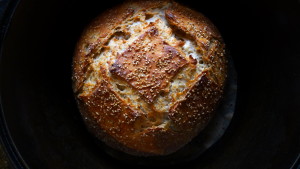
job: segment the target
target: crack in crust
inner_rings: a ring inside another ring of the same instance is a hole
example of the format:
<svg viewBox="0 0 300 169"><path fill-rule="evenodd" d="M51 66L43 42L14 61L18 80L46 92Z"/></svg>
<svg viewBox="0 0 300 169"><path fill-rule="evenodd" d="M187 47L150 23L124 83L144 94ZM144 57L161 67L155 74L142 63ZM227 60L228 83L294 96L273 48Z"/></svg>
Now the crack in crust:
<svg viewBox="0 0 300 169"><path fill-rule="evenodd" d="M226 67L225 46L219 33L210 21L201 14L180 5L174 2L165 0L133 0L108 11L97 18L86 30L79 41L75 52L73 64L73 89L76 96L81 113L89 130L100 139L113 148L135 155L151 156L156 155L166 155L174 152L186 144L205 127L212 117L222 95L226 76ZM184 35L175 34L179 29Z"/></svg>
<svg viewBox="0 0 300 169"><path fill-rule="evenodd" d="M129 7L125 5L126 6L119 6L114 9L107 10L108 15L101 15L94 20L87 28L83 33L84 36L78 41L73 60L73 74L72 78L74 83L73 84L73 89L75 93L79 93L87 77L87 73L93 57L99 52L101 51L103 45L108 41L110 36L113 32L111 30L115 29L120 23L134 14L134 9Z"/></svg>

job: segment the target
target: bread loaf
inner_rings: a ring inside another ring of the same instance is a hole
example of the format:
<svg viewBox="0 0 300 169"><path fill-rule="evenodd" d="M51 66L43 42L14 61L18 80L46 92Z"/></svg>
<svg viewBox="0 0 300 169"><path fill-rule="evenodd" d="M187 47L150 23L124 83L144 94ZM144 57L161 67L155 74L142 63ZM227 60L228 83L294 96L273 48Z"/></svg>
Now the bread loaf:
<svg viewBox="0 0 300 169"><path fill-rule="evenodd" d="M164 0L154 0L139 1L135 0L126 2L103 13L90 24L83 33L77 45L73 61L73 88L81 114L89 131L102 141L113 148L136 156L149 156L166 155L174 152L192 140L208 123L214 114L222 95L227 72L227 60L225 54L225 46L220 34L214 25L200 13L172 1Z"/></svg>

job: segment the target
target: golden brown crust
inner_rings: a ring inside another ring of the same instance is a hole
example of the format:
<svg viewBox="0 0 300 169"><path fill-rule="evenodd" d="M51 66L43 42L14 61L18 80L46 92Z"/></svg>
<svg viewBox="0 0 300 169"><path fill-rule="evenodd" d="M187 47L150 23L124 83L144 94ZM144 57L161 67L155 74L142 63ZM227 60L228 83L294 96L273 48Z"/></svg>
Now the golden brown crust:
<svg viewBox="0 0 300 169"><path fill-rule="evenodd" d="M226 60L223 41L219 33L210 21L201 14L173 2L165 0L158 1L152 0L142 1L134 0L125 3L113 9L107 11L94 20L83 33L75 51L73 66L73 89L82 115L89 130L100 139L113 148L135 155L164 155L172 153L187 143L204 128L212 117L222 95L226 76ZM108 62L108 67L100 65L94 85L83 93L83 86L88 83L87 80L91 73L96 72L92 65L103 50L114 50L107 47L108 43L116 34L123 23L133 17L139 11L144 11L156 8L163 9L167 23L172 26L173 33L179 30L188 36L195 43L204 63L183 52L184 41L177 39L173 45L164 40L161 29L156 28L157 23L150 23L132 44L128 44L125 50L117 54L114 62ZM176 91L180 97L171 100L170 107L166 110L157 108L157 97L164 92L168 94L171 90L175 78L180 78L179 74L185 71L187 77L192 77L186 84L185 90ZM138 106L131 105L135 100L129 101L130 97L123 98L120 93L115 87L116 79L121 79L122 83L129 84L128 88L137 96L143 98ZM144 58L138 60L138 56L143 54L143 49L150 47L153 50L146 53ZM203 71L197 74L195 69L200 64L206 65ZM142 68L148 68L148 71L130 75L134 71ZM146 38L151 43L144 43ZM156 46L151 47L154 43Z"/></svg>
<svg viewBox="0 0 300 169"><path fill-rule="evenodd" d="M214 38L221 39L221 37L218 31L212 23L205 17L202 14L185 7L178 4L178 3L174 3L164 12L166 13L166 17L170 24L175 26L179 29L190 35L196 40L198 45L203 45L204 47L208 47L208 43L210 38Z"/></svg>
<svg viewBox="0 0 300 169"><path fill-rule="evenodd" d="M166 86L173 76L177 73L179 68L183 67L187 62L180 52L179 52L173 47L169 45L160 38L156 27L152 26L135 41L130 45L128 49L120 55L117 56L115 63L111 66L110 71L113 74L115 74L123 78L142 94L145 98L147 102L152 103L155 98L160 91Z"/></svg>
<svg viewBox="0 0 300 169"><path fill-rule="evenodd" d="M137 155L148 155L167 154L174 151L185 144L187 137L190 137L190 131L179 133L175 131L167 129L152 127L143 130L143 124L146 119L146 115L137 112L124 103L120 101L105 78L99 83L97 88L91 95L85 96L81 96L78 98L79 108L90 131L107 144L111 146L129 153Z"/></svg>

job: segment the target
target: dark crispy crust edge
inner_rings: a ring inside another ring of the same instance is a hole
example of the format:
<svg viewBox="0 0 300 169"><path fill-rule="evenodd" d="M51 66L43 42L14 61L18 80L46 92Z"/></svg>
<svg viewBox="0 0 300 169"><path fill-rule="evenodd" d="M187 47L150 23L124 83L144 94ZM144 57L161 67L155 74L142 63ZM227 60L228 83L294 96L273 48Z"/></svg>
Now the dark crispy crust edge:
<svg viewBox="0 0 300 169"><path fill-rule="evenodd" d="M212 117L219 101L222 95L226 76L226 56L221 54L224 50L224 44L219 33L212 23L201 14L191 10L176 3L172 3L166 12L166 16L170 24L189 34L199 42L198 45L204 47L203 56L207 59L204 61L213 67L206 71L200 76L198 81L189 91L186 99L172 107L168 115L171 121L171 127L163 130L158 128L154 129L150 129L144 132L150 136L146 141L151 142L156 145L149 148L153 149L150 153L147 149L142 150L141 144L134 148L125 145L112 136L111 133L105 131L97 121L94 110L98 108L87 104L87 100L92 96L87 96L87 98L78 98L77 94L79 91L86 77L87 69L90 63L90 58L101 49L102 45L106 43L110 36L112 29L118 26L121 21L133 15L136 7L149 8L158 7L163 3L169 2L164 0L160 1L129 1L115 8L108 10L94 20L86 29L83 33L76 47L73 63L73 89L77 99L80 111L89 130L93 134L110 146L116 149L135 155L143 156L162 155L166 155L176 151L187 143L204 128ZM177 20L194 23L200 23L196 29L203 31L205 35L208 35L211 41L217 42L212 45L204 43L198 38L196 33L187 31L190 28L183 28ZM203 101L203 104L210 105L204 108L194 102L197 99ZM198 97L200 92L213 91L215 92L202 97ZM123 113L133 114L133 111L125 107ZM134 126L127 125L124 130L129 128ZM195 119L196 115L200 118ZM132 141L131 144L137 144ZM110 91L112 95L114 91ZM192 108L190 103L193 103ZM100 93L93 93L96 95Z"/></svg>

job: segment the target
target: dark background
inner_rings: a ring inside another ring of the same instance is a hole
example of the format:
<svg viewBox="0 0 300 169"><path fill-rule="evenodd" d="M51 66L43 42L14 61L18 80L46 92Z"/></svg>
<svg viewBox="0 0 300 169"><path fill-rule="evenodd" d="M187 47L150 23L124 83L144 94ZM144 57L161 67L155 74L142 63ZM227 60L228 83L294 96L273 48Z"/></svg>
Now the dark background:
<svg viewBox="0 0 300 169"><path fill-rule="evenodd" d="M33 169L56 169L109 168L142 167L116 160L109 156L100 148L96 146L92 136L88 134L84 126L74 100L71 87L71 64L74 47L83 29L95 16L119 2L112 0L108 2L87 0L83 1L59 0L46 1L34 0L22 0L17 7L3 43L0 67L0 82L2 113L1 119L2 137L6 150L16 167L29 167ZM211 148L195 160L170 167L177 168L228 169L288 169L292 166L300 152L300 4L299 0L283 1L259 0L251 1L193 1L185 0L180 2L202 13L212 20L219 29L233 58L238 75L238 94L236 111L231 124L223 137ZM10 12L5 14L6 18Z"/></svg>

